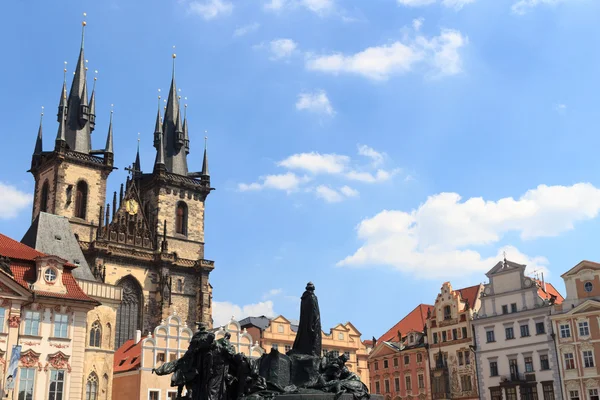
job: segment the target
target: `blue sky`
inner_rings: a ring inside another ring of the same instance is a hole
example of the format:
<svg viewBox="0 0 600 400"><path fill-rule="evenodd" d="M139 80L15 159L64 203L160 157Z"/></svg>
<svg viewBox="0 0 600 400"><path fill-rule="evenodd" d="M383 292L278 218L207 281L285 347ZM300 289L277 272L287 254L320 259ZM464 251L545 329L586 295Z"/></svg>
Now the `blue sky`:
<svg viewBox="0 0 600 400"><path fill-rule="evenodd" d="M0 100L4 145L0 162L0 231L19 240L30 222L33 181L28 172L41 106L45 106L44 147L50 149L57 129L55 114L61 86L64 60L71 75L78 53L82 12L87 12L86 57L89 61L89 80L98 69L95 147L104 146L110 108L114 103L115 163L119 168L109 179L109 191L116 190L126 176L122 168L132 163L139 131L143 169L150 171L154 157L152 138L158 89L168 90L175 44L177 84L187 101L191 141L190 169L200 170L204 131L208 131L210 168L214 190L206 202L206 257L217 261L212 279L217 322L234 316L268 313L298 318L299 298L308 280L315 282L325 329L349 320L368 338L380 335L419 303L432 303L443 281L450 280L455 287L478 284L506 250L508 258L545 272L546 278L565 291L559 275L583 259L600 260L598 212L600 208L599 125L600 3L589 0L255 0L39 1L7 3L1 31L6 40L0 71L3 93Z"/></svg>

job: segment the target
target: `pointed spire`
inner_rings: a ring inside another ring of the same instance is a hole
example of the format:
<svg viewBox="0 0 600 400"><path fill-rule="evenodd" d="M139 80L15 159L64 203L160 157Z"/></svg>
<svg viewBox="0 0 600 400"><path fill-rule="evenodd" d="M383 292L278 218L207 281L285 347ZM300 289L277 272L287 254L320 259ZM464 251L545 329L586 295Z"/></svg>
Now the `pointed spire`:
<svg viewBox="0 0 600 400"><path fill-rule="evenodd" d="M60 97L57 116L57 121L60 122L61 120L62 111L67 107L67 102L66 81L67 63L65 60L64 65L64 71L63 69L64 75L63 84Z"/></svg>
<svg viewBox="0 0 600 400"><path fill-rule="evenodd" d="M183 129L184 147L186 154L189 154L189 136L188 132L187 115L187 104L185 104L184 107L184 116Z"/></svg>
<svg viewBox="0 0 600 400"><path fill-rule="evenodd" d="M34 150L34 155L39 155L41 154L43 150L42 131L43 116L44 114L43 109L44 111L44 107L42 105L42 111L40 117L40 122L39 126L38 133Z"/></svg>
<svg viewBox="0 0 600 400"><path fill-rule="evenodd" d="M164 146L163 143L163 136L164 135L160 134L158 140L159 138L158 145L157 154L154 167L155 171L158 170L164 170L165 166Z"/></svg>
<svg viewBox="0 0 600 400"><path fill-rule="evenodd" d="M93 131L95 128L95 91L97 79L97 77L98 76L94 76L94 80L92 92L90 97L89 106L89 115L90 131ZM98 71L96 70L95 69L95 74L97 75Z"/></svg>
<svg viewBox="0 0 600 400"><path fill-rule="evenodd" d="M66 112L68 108L64 107L61 109L61 113L59 117L59 126L56 139L55 149L58 150L60 149L65 150L67 145L66 140Z"/></svg>
<svg viewBox="0 0 600 400"><path fill-rule="evenodd" d="M155 125L154 138L154 146L158 151L159 141L159 136L162 136L163 132L162 125L162 121L160 109L161 109L161 104L160 99L161 101L160 89L158 89L159 94L158 97L158 107Z"/></svg>
<svg viewBox="0 0 600 400"><path fill-rule="evenodd" d="M134 173L135 176L141 172L140 153L140 133L138 133L137 149L136 156L133 167Z"/></svg>
<svg viewBox="0 0 600 400"><path fill-rule="evenodd" d="M88 123L89 119L89 110L86 80L86 62L84 54L84 40L86 23L85 19L86 13L82 22L82 40L79 55L67 101L68 112L67 113L66 140L71 150L87 154L91 151L91 127Z"/></svg>
<svg viewBox="0 0 600 400"><path fill-rule="evenodd" d="M205 136L205 145L203 161L201 175L205 177L209 177L210 176L208 164L207 147L207 136Z"/></svg>
<svg viewBox="0 0 600 400"><path fill-rule="evenodd" d="M112 125L113 119L113 110L111 109L110 115L110 119L107 138L105 150L105 153L112 154L114 154L113 149L113 129Z"/></svg>

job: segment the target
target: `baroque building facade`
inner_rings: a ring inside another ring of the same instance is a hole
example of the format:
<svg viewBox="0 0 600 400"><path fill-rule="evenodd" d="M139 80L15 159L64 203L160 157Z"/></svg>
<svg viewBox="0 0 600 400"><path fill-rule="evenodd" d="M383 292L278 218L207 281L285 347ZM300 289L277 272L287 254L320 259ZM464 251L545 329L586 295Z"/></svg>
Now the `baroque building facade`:
<svg viewBox="0 0 600 400"><path fill-rule="evenodd" d="M562 275L566 288L566 297L562 304L558 304L554 307L552 319L557 344L562 388L565 400L600 400L600 264L584 260Z"/></svg>
<svg viewBox="0 0 600 400"><path fill-rule="evenodd" d="M479 398L486 400L535 400L540 399L549 400L562 399L559 377L559 368L550 318L552 306L561 303L563 298L551 284L525 276L525 266L505 259L496 264L486 275L490 281L484 287L479 311L473 320L476 357L479 386Z"/></svg>
<svg viewBox="0 0 600 400"><path fill-rule="evenodd" d="M3 398L26 400L78 400L86 397L86 391L91 383L96 394L100 389L101 381L88 382L85 372L86 326L87 313L100 303L84 293L76 282L73 273L79 267L59 257L42 253L32 248L0 234L0 388ZM92 397L103 400L107 397Z"/></svg>
<svg viewBox="0 0 600 400"><path fill-rule="evenodd" d="M367 346L361 339L361 333L349 321L344 324L339 324L330 329L329 333L322 332L322 347L323 355L335 357L345 353L349 358L346 365L350 371L356 373L364 383L369 382L369 372L367 363L368 353ZM295 339L299 321L288 319L280 315L274 318L270 318L263 316L245 318L239 321L241 329L247 331L250 336L267 352L274 348L283 353L287 353L292 347Z"/></svg>
<svg viewBox="0 0 600 400"><path fill-rule="evenodd" d="M373 348L368 357L368 361L370 381L369 389L371 393L384 395L385 400L416 399L431 399L430 364L427 347L426 319L433 306L420 304L377 340L373 340Z"/></svg>
<svg viewBox="0 0 600 400"><path fill-rule="evenodd" d="M478 399L477 379L473 348L473 336L471 323L474 313L480 308L480 295L483 289L483 285L477 285L461 289L454 290L449 282L445 282L442 286L431 312L427 320L427 329L429 348L429 357L431 364L432 399Z"/></svg>
<svg viewBox="0 0 600 400"><path fill-rule="evenodd" d="M91 134L96 128L95 80L89 97L83 37L70 89L67 92L66 69L57 112L58 129L52 148L44 150L41 124L37 136L30 169L35 181L32 221L44 212L67 217L95 281L120 288L123 297L116 309L111 348L115 349L135 336L135 331L149 332L173 312L179 315L190 328L199 320L212 328L212 288L208 280L215 263L204 258L204 219L205 201L211 190L206 147L201 172L189 172L187 162L190 146L187 116L182 112L173 69L165 110L158 109L152 134L156 155L151 171L142 172L139 149L129 170L130 175L117 193L113 192L112 201L107 201L107 180L114 168L113 123L111 114L104 147L98 150L92 146Z"/></svg>

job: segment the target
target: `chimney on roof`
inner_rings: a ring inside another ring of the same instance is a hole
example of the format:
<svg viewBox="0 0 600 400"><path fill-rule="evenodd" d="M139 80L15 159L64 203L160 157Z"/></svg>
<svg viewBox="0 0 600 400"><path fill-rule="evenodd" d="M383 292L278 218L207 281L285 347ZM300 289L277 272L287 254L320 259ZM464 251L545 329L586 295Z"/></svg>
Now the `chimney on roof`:
<svg viewBox="0 0 600 400"><path fill-rule="evenodd" d="M141 339L141 330L136 330L135 337L135 344L139 343Z"/></svg>
<svg viewBox="0 0 600 400"><path fill-rule="evenodd" d="M547 293L545 280L544 279L544 274L542 271L541 275L542 279L542 285L544 292L546 292Z"/></svg>

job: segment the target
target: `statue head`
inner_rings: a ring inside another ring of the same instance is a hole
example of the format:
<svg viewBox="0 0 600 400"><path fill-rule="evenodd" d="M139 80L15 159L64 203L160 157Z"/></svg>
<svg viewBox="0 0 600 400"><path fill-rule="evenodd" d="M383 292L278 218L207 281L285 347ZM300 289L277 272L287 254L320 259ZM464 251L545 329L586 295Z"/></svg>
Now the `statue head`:
<svg viewBox="0 0 600 400"><path fill-rule="evenodd" d="M309 291L314 291L315 289L315 287L313 283L312 282L308 282L308 284L306 286L306 290Z"/></svg>
<svg viewBox="0 0 600 400"><path fill-rule="evenodd" d="M344 353L343 354L339 356L339 359L344 363L346 363L349 359L348 355Z"/></svg>
<svg viewBox="0 0 600 400"><path fill-rule="evenodd" d="M196 322L195 324L197 327L199 332L200 331L206 331L207 329L207 327L205 323L203 322Z"/></svg>
<svg viewBox="0 0 600 400"><path fill-rule="evenodd" d="M231 335L229 332L225 333L224 338L224 339L229 340L231 337Z"/></svg>

